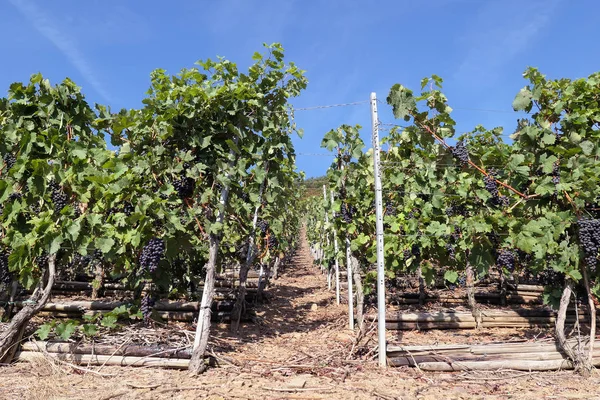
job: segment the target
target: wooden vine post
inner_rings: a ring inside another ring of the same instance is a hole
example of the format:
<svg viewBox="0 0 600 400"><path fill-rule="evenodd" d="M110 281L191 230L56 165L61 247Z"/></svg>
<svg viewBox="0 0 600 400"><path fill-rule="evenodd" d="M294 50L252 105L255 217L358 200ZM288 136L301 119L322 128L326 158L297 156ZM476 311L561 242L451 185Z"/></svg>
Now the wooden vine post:
<svg viewBox="0 0 600 400"><path fill-rule="evenodd" d="M209 236L209 251L208 260L205 268L206 272L205 280L198 318L193 348L193 352L189 367L190 372L197 374L204 372L207 367L204 358L207 348L210 334L211 314L211 310L214 294L216 270L220 239L220 233L211 233ZM229 184L225 184L221 191L219 203L221 208L217 210L216 221L217 224L222 225L225 217L225 208L227 204L230 189ZM230 153L231 160L229 161L227 175L235 163L236 159L233 149ZM236 137L233 142L237 145L239 139Z"/></svg>
<svg viewBox="0 0 600 400"><path fill-rule="evenodd" d="M248 241L248 249L245 262L241 266L239 274L239 286L236 301L232 313L232 317L230 329L232 333L237 333L239 329L240 318L242 313L247 290L247 280L248 272L256 257L255 244L255 233L258 221L258 216L262 203L262 199L267 181L268 167L266 169L265 178L262 180L259 191L259 196L257 205L255 206L252 223L252 229Z"/></svg>

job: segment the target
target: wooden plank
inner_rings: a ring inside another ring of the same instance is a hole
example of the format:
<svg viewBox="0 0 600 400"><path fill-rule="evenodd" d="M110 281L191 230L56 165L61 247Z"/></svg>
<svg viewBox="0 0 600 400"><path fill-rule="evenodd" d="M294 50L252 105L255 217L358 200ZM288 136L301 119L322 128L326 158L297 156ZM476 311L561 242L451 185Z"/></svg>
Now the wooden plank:
<svg viewBox="0 0 600 400"><path fill-rule="evenodd" d="M21 351L44 351L52 353L111 355L145 357L151 356L163 358L171 358L190 359L192 354L191 349L184 349L161 346L147 346L133 345L117 346L97 344L79 344L68 342L36 341L31 341L22 343Z"/></svg>
<svg viewBox="0 0 600 400"><path fill-rule="evenodd" d="M187 369L190 360L186 359L177 359L150 357L119 356L101 355L79 354L48 353L44 353L28 351L24 351L16 354L15 361L33 361L46 358L47 356L51 357L74 364L85 365L110 365L125 366L148 367L173 368L178 369Z"/></svg>
<svg viewBox="0 0 600 400"><path fill-rule="evenodd" d="M446 372L472 370L480 370L493 371L503 369L508 369L524 371L544 371L574 369L572 363L566 360L548 360L544 361L526 360L495 360L493 361L462 361L453 363L439 362L425 362L417 364L420 369L426 371L442 371ZM594 364L600 364L600 360L596 360Z"/></svg>
<svg viewBox="0 0 600 400"><path fill-rule="evenodd" d="M471 322L386 322L386 329L393 330L420 330L443 329L472 329L476 328L475 320Z"/></svg>

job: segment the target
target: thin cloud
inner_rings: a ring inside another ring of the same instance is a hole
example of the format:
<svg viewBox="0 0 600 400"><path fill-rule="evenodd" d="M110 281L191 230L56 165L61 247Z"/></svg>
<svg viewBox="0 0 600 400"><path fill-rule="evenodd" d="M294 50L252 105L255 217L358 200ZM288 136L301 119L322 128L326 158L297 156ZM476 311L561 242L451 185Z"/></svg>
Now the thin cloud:
<svg viewBox="0 0 600 400"><path fill-rule="evenodd" d="M494 79L500 69L516 57L525 52L550 22L558 0L552 1L535 1L523 4L512 2L491 2L481 10L474 21L468 21L472 26L465 39L467 50L466 54L455 74L455 79L463 81L475 81L479 84L486 79Z"/></svg>
<svg viewBox="0 0 600 400"><path fill-rule="evenodd" d="M111 101L111 96L104 88L92 68L78 48L75 42L69 37L62 33L53 21L45 15L43 11L30 1L24 0L9 0L30 23L64 55L83 77L94 89L97 93L107 101Z"/></svg>

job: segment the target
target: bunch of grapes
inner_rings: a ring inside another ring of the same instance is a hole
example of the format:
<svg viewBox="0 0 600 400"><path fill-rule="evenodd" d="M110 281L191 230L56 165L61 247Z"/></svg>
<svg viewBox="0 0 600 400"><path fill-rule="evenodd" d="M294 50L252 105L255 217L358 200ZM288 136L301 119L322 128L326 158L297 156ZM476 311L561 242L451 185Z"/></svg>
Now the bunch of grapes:
<svg viewBox="0 0 600 400"><path fill-rule="evenodd" d="M464 204L457 205L457 204L453 202L446 208L445 212L448 217L451 217L455 215L464 216L466 215L466 208Z"/></svg>
<svg viewBox="0 0 600 400"><path fill-rule="evenodd" d="M266 234L269 227L269 225L268 221L262 219L257 222L257 227L259 228L263 235Z"/></svg>
<svg viewBox="0 0 600 400"><path fill-rule="evenodd" d="M177 179L172 183L174 187L177 192L180 199L190 198L193 194L195 183L194 179L186 176L182 176L181 178Z"/></svg>
<svg viewBox="0 0 600 400"><path fill-rule="evenodd" d="M560 173L559 166L558 162L553 165L553 169L551 174L552 178L552 182L554 185L558 185L560 182Z"/></svg>
<svg viewBox="0 0 600 400"><path fill-rule="evenodd" d="M275 249L278 245L278 241L276 237L270 234L267 240L267 245L270 250Z"/></svg>
<svg viewBox="0 0 600 400"><path fill-rule="evenodd" d="M453 244L449 243L448 242L445 246L446 249L448 253L448 255L451 260L455 260L455 248Z"/></svg>
<svg viewBox="0 0 600 400"><path fill-rule="evenodd" d="M395 207L392 205L391 201L387 200L385 205L384 214L386 216L392 216L396 215Z"/></svg>
<svg viewBox="0 0 600 400"><path fill-rule="evenodd" d="M9 262L8 258L9 254L5 249L0 249L0 283L8 285L12 282L12 278L11 274L9 270Z"/></svg>
<svg viewBox="0 0 600 400"><path fill-rule="evenodd" d="M410 211L406 216L406 219L410 219L409 220L414 218L415 217L415 213L414 211Z"/></svg>
<svg viewBox="0 0 600 400"><path fill-rule="evenodd" d="M13 192L15 193L11 193L8 198L8 202L9 201L13 202L11 201L17 200L22 198L22 194L18 192Z"/></svg>
<svg viewBox="0 0 600 400"><path fill-rule="evenodd" d="M3 157L4 164L6 165L6 169L7 171L11 169L16 163L16 157L11 153L6 153Z"/></svg>
<svg viewBox="0 0 600 400"><path fill-rule="evenodd" d="M544 270L538 274L537 278L540 283L545 286L563 286L565 278L565 273L555 271L553 268L549 267Z"/></svg>
<svg viewBox="0 0 600 400"><path fill-rule="evenodd" d="M484 182L485 188L492 196L492 198L496 198L499 197L498 185L494 177L490 171L490 174L485 176L484 176L483 180Z"/></svg>
<svg viewBox="0 0 600 400"><path fill-rule="evenodd" d="M130 203L126 201L115 207L111 207L106 213L107 218L117 213L124 213L128 218L135 211L135 207ZM77 212L79 203L77 203L75 208Z"/></svg>
<svg viewBox="0 0 600 400"><path fill-rule="evenodd" d="M135 210L135 208L130 202L126 201L122 203L122 210L125 215L129 217Z"/></svg>
<svg viewBox="0 0 600 400"><path fill-rule="evenodd" d="M456 242L460 239L461 231L460 227L455 225L453 233L450 236L453 241Z"/></svg>
<svg viewBox="0 0 600 400"><path fill-rule="evenodd" d="M510 273L514 272L518 257L517 253L515 251L507 249L502 249L497 253L496 264L500 269L505 269Z"/></svg>
<svg viewBox="0 0 600 400"><path fill-rule="evenodd" d="M469 160L469 156L468 151L464 142L465 141L459 141L455 147L450 147L451 152L454 157L463 165L467 164Z"/></svg>
<svg viewBox="0 0 600 400"><path fill-rule="evenodd" d="M457 281L458 285L462 287L466 286L466 274L462 274L458 277Z"/></svg>
<svg viewBox="0 0 600 400"><path fill-rule="evenodd" d="M340 212L342 220L346 223L351 223L353 219L353 215L356 211L355 207L350 205L345 204L347 203L342 203Z"/></svg>
<svg viewBox="0 0 600 400"><path fill-rule="evenodd" d="M145 322L148 322L150 319L154 305L155 305L155 301L152 297L147 294L143 297L142 297L140 306L140 310L144 318Z"/></svg>
<svg viewBox="0 0 600 400"><path fill-rule="evenodd" d="M51 200L54 205L54 212L59 214L61 210L68 205L68 197L59 185L54 180L49 183L51 191Z"/></svg>
<svg viewBox="0 0 600 400"><path fill-rule="evenodd" d="M154 272L158 267L161 261L164 256L165 250L165 245L163 240L159 238L152 238L144 248L143 248L139 259L140 265L142 268L150 272Z"/></svg>
<svg viewBox="0 0 600 400"><path fill-rule="evenodd" d="M43 270L48 267L49 256L47 252L45 251L44 250L40 256L36 258L36 263L37 267L41 270Z"/></svg>
<svg viewBox="0 0 600 400"><path fill-rule="evenodd" d="M595 271L597 264L597 258L600 247L600 219L594 219L582 218L578 220L579 234L579 241L585 255L585 261L592 271Z"/></svg>
<svg viewBox="0 0 600 400"><path fill-rule="evenodd" d="M507 196L503 195L498 196L500 197L494 198L492 199L492 203L495 205L506 207L508 207L510 204L510 200Z"/></svg>

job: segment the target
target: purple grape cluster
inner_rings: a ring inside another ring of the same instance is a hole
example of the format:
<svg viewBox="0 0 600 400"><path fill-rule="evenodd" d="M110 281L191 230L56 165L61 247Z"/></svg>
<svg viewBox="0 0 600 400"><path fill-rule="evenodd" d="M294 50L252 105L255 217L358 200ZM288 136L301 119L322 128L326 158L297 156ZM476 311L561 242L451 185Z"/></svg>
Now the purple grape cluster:
<svg viewBox="0 0 600 400"><path fill-rule="evenodd" d="M456 146L450 148L452 155L463 165L467 164L469 160L469 156L467 148L464 142L465 141L459 141Z"/></svg>
<svg viewBox="0 0 600 400"><path fill-rule="evenodd" d="M585 263L589 266L592 271L595 271L597 264L597 258L600 247L600 219L582 218L578 220L579 236L579 241L585 255Z"/></svg>
<svg viewBox="0 0 600 400"><path fill-rule="evenodd" d="M392 216L396 215L396 212L395 208L391 202L391 201L387 200L385 205L384 214L386 216Z"/></svg>
<svg viewBox="0 0 600 400"><path fill-rule="evenodd" d="M455 248L453 244L449 243L448 242L445 246L448 256L451 260L455 260Z"/></svg>
<svg viewBox="0 0 600 400"><path fill-rule="evenodd" d="M459 216L465 216L466 214L466 208L464 204L458 205L456 203L452 203L446 208L445 212L448 217L451 217L456 215Z"/></svg>
<svg viewBox="0 0 600 400"><path fill-rule="evenodd" d="M267 245L270 250L271 250L275 249L278 245L279 244L277 238L271 234L268 238L267 241Z"/></svg>
<svg viewBox="0 0 600 400"><path fill-rule="evenodd" d="M263 235L266 234L269 227L269 222L261 219L257 223L257 227L259 228Z"/></svg>
<svg viewBox="0 0 600 400"><path fill-rule="evenodd" d="M135 208L130 202L126 201L122 203L122 209L123 213L127 216L130 216L135 212Z"/></svg>
<svg viewBox="0 0 600 400"><path fill-rule="evenodd" d="M351 223L353 220L353 215L355 214L356 210L356 209L353 205L349 205L345 203L342 203L341 206L340 212L342 220L346 223Z"/></svg>
<svg viewBox="0 0 600 400"><path fill-rule="evenodd" d="M55 181L51 181L49 185L51 192L51 200L54 206L54 212L59 214L62 209L68 205L68 198L66 194L59 185Z"/></svg>
<svg viewBox="0 0 600 400"><path fill-rule="evenodd" d="M146 294L141 300L140 309L145 321L148 322L150 319L154 305L155 305L155 301L150 295Z"/></svg>
<svg viewBox="0 0 600 400"><path fill-rule="evenodd" d="M549 267L544 270L540 272L537 276L538 281L544 286L563 286L565 278L565 273L555 271L553 268Z"/></svg>
<svg viewBox="0 0 600 400"><path fill-rule="evenodd" d="M554 185L558 185L560 182L560 171L558 162L553 165L553 169L551 174L552 178L552 182Z"/></svg>
<svg viewBox="0 0 600 400"><path fill-rule="evenodd" d="M139 259L140 265L142 268L150 272L154 272L158 267L161 261L164 256L165 250L165 245L163 240L159 238L152 238L144 248L143 248Z"/></svg>
<svg viewBox="0 0 600 400"><path fill-rule="evenodd" d="M6 153L3 157L4 164L6 165L6 169L7 171L11 169L16 163L16 157L11 153Z"/></svg>
<svg viewBox="0 0 600 400"><path fill-rule="evenodd" d="M48 267L49 257L48 253L45 251L44 250L40 256L36 258L36 265L42 270L46 269Z"/></svg>
<svg viewBox="0 0 600 400"><path fill-rule="evenodd" d="M495 177L497 174L496 170L491 169L488 171L488 175L484 176L483 180L484 182L485 188L492 196L491 201L492 205L501 206L507 207L510 203L510 199L506 196L500 194L498 189L498 185Z"/></svg>
<svg viewBox="0 0 600 400"><path fill-rule="evenodd" d="M179 198L182 199L188 198L192 196L194 191L195 182L193 178L183 176L173 181L173 185L178 194Z"/></svg>
<svg viewBox="0 0 600 400"><path fill-rule="evenodd" d="M455 242L459 240L460 239L461 231L460 227L455 225L453 233L450 235L451 239Z"/></svg>
<svg viewBox="0 0 600 400"><path fill-rule="evenodd" d="M506 269L509 273L513 273L515 269L517 262L518 258L518 254L514 251L509 249L500 249L497 253L496 261L496 265L501 269Z"/></svg>
<svg viewBox="0 0 600 400"><path fill-rule="evenodd" d="M492 198L495 198L499 197L498 185L493 175L491 173L483 177L485 188L492 196Z"/></svg>

